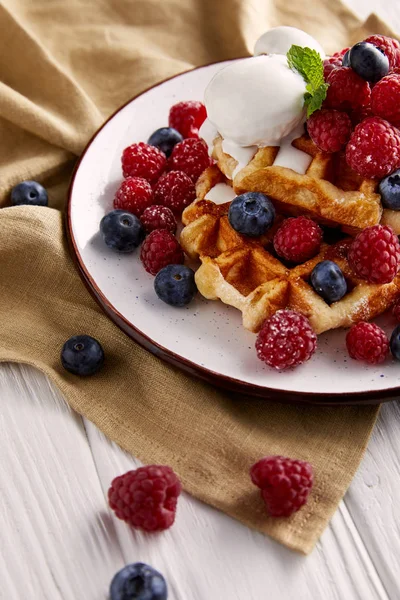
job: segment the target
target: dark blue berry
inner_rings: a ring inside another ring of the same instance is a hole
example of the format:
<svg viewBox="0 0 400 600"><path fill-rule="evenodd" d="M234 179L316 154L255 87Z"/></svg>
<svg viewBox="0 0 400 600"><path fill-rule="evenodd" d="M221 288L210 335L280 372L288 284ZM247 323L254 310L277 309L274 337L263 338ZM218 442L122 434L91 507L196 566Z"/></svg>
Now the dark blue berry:
<svg viewBox="0 0 400 600"><path fill-rule="evenodd" d="M397 211L400 210L400 168L380 181L379 186L379 192L381 195L381 200L384 207Z"/></svg>
<svg viewBox="0 0 400 600"><path fill-rule="evenodd" d="M85 376L92 375L98 371L102 366L104 361L104 352L99 342L91 336L85 335L78 335L72 337L64 343L61 353L61 361L64 368L68 371L76 375Z"/></svg>
<svg viewBox="0 0 400 600"><path fill-rule="evenodd" d="M154 281L154 286L156 294L161 300L170 305L177 307L181 307L190 303L197 291L193 270L183 265L173 265L171 264L161 269L157 274Z"/></svg>
<svg viewBox="0 0 400 600"><path fill-rule="evenodd" d="M168 592L167 585L163 576L157 571L151 567L143 563L128 564L116 574L113 579L110 586L110 600L167 600Z"/></svg>
<svg viewBox="0 0 400 600"><path fill-rule="evenodd" d="M326 260L317 264L311 273L310 282L313 288L326 302L330 304L339 300L347 293L347 283L339 266L334 261Z"/></svg>
<svg viewBox="0 0 400 600"><path fill-rule="evenodd" d="M183 141L183 137L176 129L168 127L163 127L156 130L149 138L147 143L158 148L168 157L170 156L175 145L180 142Z"/></svg>
<svg viewBox="0 0 400 600"><path fill-rule="evenodd" d="M137 248L143 240L145 236L145 231L139 219L131 213L120 209L115 209L103 217L100 223L100 232L105 243L108 247L116 251L126 253L131 252Z"/></svg>
<svg viewBox="0 0 400 600"><path fill-rule="evenodd" d="M350 50L351 49L347 50L342 59L342 66L347 67L351 66L350 65Z"/></svg>
<svg viewBox="0 0 400 600"><path fill-rule="evenodd" d="M390 342L390 349L393 356L398 360L400 360L400 325L398 325L393 331L391 335Z"/></svg>
<svg viewBox="0 0 400 600"><path fill-rule="evenodd" d="M20 183L13 188L11 192L11 202L13 206L22 205L27 205L48 206L48 195L46 189L42 185L37 182L28 180Z"/></svg>
<svg viewBox="0 0 400 600"><path fill-rule="evenodd" d="M275 217L275 209L270 199L262 193L256 192L249 192L238 196L232 201L229 208L228 218L231 225L237 232L252 237L262 236L273 224Z"/></svg>
<svg viewBox="0 0 400 600"><path fill-rule="evenodd" d="M351 68L361 77L366 80L372 82L376 82L389 73L389 60L382 50L368 42L359 42L353 46L350 50L349 60Z"/></svg>

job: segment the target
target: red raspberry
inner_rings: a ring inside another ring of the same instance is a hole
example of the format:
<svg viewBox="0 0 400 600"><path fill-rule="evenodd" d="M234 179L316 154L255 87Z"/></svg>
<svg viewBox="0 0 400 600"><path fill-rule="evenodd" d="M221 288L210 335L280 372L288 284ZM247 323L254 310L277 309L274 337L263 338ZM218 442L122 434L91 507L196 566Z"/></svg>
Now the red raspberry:
<svg viewBox="0 0 400 600"><path fill-rule="evenodd" d="M371 107L374 114L383 118L390 122L393 126L400 127L400 74L392 74L384 77L376 83L371 94Z"/></svg>
<svg viewBox="0 0 400 600"><path fill-rule="evenodd" d="M198 138L199 130L207 116L206 108L202 102L196 101L183 101L172 106L169 113L169 126L179 131L184 138Z"/></svg>
<svg viewBox="0 0 400 600"><path fill-rule="evenodd" d="M324 152L337 152L343 148L350 137L352 127L350 118L346 113L335 110L325 110L315 111L307 121L307 130L314 143Z"/></svg>
<svg viewBox="0 0 400 600"><path fill-rule="evenodd" d="M391 69L400 66L400 43L395 39L386 36L380 35L372 35L363 41L371 43L379 48L385 53L388 58L389 62L389 68Z"/></svg>
<svg viewBox="0 0 400 600"><path fill-rule="evenodd" d="M150 182L157 180L165 169L166 165L166 155L156 147L140 142L131 145L124 149L121 160L122 162L123 177L133 176L142 177Z"/></svg>
<svg viewBox="0 0 400 600"><path fill-rule="evenodd" d="M307 217L299 216L299 217L285 219L274 236L273 243L275 250L279 256L291 262L302 263L316 255L319 251L322 239L322 230L316 223Z"/></svg>
<svg viewBox="0 0 400 600"><path fill-rule="evenodd" d="M400 242L390 226L376 225L366 228L357 235L350 246L348 254L348 261L350 266L356 275L372 283L381 284L390 283L398 273L400 266Z"/></svg>
<svg viewBox="0 0 400 600"><path fill-rule="evenodd" d="M393 304L392 313L393 315L398 322L400 322L400 298L399 301L398 299L394 305Z"/></svg>
<svg viewBox="0 0 400 600"><path fill-rule="evenodd" d="M164 229L159 229L151 232L145 239L142 245L140 257L146 271L155 276L161 269L169 264L182 264L184 261L184 253L179 243L172 233Z"/></svg>
<svg viewBox="0 0 400 600"><path fill-rule="evenodd" d="M370 106L368 106L363 108L351 111L349 114L353 127L354 127L361 122L367 118L373 116L373 114Z"/></svg>
<svg viewBox="0 0 400 600"><path fill-rule="evenodd" d="M363 79L358 75L349 67L340 67L333 70L329 75L327 81L329 85L325 102L324 107L347 111L353 109L359 109L363 107L368 106L370 102L371 92L368 82Z"/></svg>
<svg viewBox="0 0 400 600"><path fill-rule="evenodd" d="M379 327L373 323L363 321L352 326L346 336L346 344L350 357L357 360L364 361L370 364L378 364L384 361L389 351L389 341L384 331Z"/></svg>
<svg viewBox="0 0 400 600"><path fill-rule="evenodd" d="M161 176L154 190L154 199L155 203L164 205L168 207L174 212L180 214L184 208L193 202L196 196L195 187L191 178L185 173L181 171L171 171Z"/></svg>
<svg viewBox="0 0 400 600"><path fill-rule="evenodd" d="M146 531L158 531L167 529L174 523L177 501L181 491L181 484L177 476L169 466L150 465L133 470L115 478L112 482L108 492L109 504L118 518L128 523L133 527L142 529Z"/></svg>
<svg viewBox="0 0 400 600"><path fill-rule="evenodd" d="M349 48L348 47L338 52L334 53L331 57L327 57L324 61L324 77L325 81L326 81L331 71L336 68L342 66L343 57Z"/></svg>
<svg viewBox="0 0 400 600"><path fill-rule="evenodd" d="M153 204L153 192L151 186L147 180L139 177L127 177L121 184L114 198L114 208L128 211L139 217L141 216L145 209Z"/></svg>
<svg viewBox="0 0 400 600"><path fill-rule="evenodd" d="M157 229L164 229L169 231L173 234L176 232L177 224L174 216L171 210L167 206L152 205L143 212L140 219L146 232L149 233Z"/></svg>
<svg viewBox="0 0 400 600"><path fill-rule="evenodd" d="M269 515L275 517L287 517L296 512L306 503L313 484L313 472L311 464L307 462L288 458L281 456L270 456L261 459L253 465L250 471L250 475L253 483L261 489L262 496L265 502Z"/></svg>
<svg viewBox="0 0 400 600"><path fill-rule="evenodd" d="M386 121L378 117L368 117L356 126L351 136L346 148L346 160L348 165L361 176L368 178L382 178L389 174L400 166L400 132Z"/></svg>
<svg viewBox="0 0 400 600"><path fill-rule="evenodd" d="M317 337L306 317L294 311L285 309L277 311L276 313L265 321L257 337L256 343L256 347L258 358L270 366L275 368L281 370L297 366L308 360L312 355L316 349Z"/></svg>
<svg viewBox="0 0 400 600"><path fill-rule="evenodd" d="M169 165L171 171L182 171L190 177L195 182L203 171L210 165L210 160L206 143L202 140L189 138L175 145L171 155Z"/></svg>

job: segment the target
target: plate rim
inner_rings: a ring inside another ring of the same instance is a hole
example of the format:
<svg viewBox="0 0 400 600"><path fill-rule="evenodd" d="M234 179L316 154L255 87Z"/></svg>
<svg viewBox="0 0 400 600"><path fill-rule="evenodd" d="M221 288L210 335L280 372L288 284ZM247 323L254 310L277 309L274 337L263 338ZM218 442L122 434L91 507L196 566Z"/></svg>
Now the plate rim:
<svg viewBox="0 0 400 600"><path fill-rule="evenodd" d="M211 66L245 58L237 57L208 63L191 68L166 78L146 88L131 98L112 113L93 134L85 146L74 167L67 193L67 204L65 215L67 238L73 261L80 275L88 290L105 313L123 332L145 349L174 366L211 384L235 392L263 398L279 402L293 404L309 404L330 406L379 404L380 402L393 400L400 394L400 385L396 387L382 390L368 390L356 392L344 392L336 394L320 392L311 392L284 390L277 389L250 383L213 371L177 354L156 342L135 326L114 307L97 285L85 265L74 237L72 223L72 197L75 179L83 159L96 138L106 125L120 112L137 98L171 80L182 76L193 71Z"/></svg>

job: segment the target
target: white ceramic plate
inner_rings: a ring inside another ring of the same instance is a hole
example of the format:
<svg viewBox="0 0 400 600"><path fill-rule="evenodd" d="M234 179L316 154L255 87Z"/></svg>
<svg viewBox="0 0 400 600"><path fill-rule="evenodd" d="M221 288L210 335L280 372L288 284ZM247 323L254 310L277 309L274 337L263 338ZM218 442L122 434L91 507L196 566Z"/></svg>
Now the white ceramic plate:
<svg viewBox="0 0 400 600"><path fill-rule="evenodd" d="M146 140L155 129L167 125L169 108L178 101L191 99L202 100L205 87L212 77L225 63L218 63L200 68L177 76L154 87L135 98L117 112L99 131L86 148L71 183L68 212L68 226L73 249L81 272L95 296L112 319L118 323L126 332L150 350L169 361L206 379L238 391L243 391L286 401L321 402L371 402L395 396L400 382L400 363L390 359L377 367L366 366L349 358L345 349L345 331L335 331L319 336L317 352L309 362L290 372L275 372L257 359L254 347L255 335L242 328L240 312L217 301L207 301L200 296L188 307L180 309L170 307L158 300L153 289L153 277L146 273L141 265L138 251L132 255L118 255L107 249L98 236L99 223L104 214L112 209L113 196L122 180L120 161L122 150L131 143ZM379 318L379 323L389 334L395 325L392 316Z"/></svg>

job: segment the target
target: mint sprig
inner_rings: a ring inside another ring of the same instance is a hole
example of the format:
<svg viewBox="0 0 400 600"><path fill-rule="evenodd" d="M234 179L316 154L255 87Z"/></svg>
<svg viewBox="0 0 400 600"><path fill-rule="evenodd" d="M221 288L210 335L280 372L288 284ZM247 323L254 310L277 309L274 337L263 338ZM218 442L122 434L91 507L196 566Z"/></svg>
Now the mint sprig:
<svg viewBox="0 0 400 600"><path fill-rule="evenodd" d="M328 85L324 82L323 63L321 57L317 51L306 47L292 45L287 54L287 59L288 65L292 70L296 71L302 76L306 83L306 91L304 97L304 104L307 109L307 117L320 108L326 97Z"/></svg>

